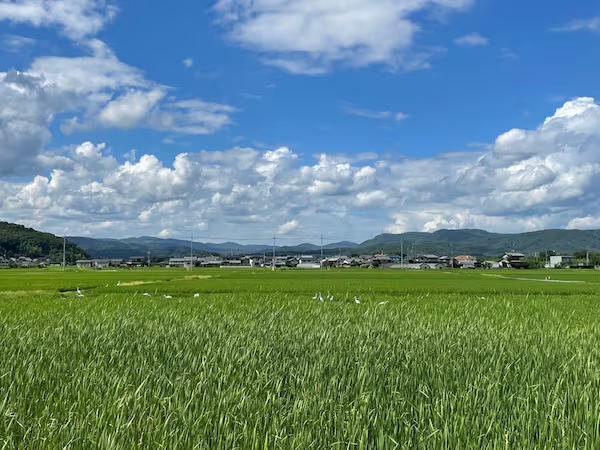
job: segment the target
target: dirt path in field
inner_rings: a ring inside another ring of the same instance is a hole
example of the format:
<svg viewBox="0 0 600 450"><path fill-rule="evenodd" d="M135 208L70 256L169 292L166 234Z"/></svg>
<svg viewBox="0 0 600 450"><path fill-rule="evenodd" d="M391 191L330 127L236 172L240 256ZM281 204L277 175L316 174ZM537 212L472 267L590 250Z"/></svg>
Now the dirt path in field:
<svg viewBox="0 0 600 450"><path fill-rule="evenodd" d="M545 282L562 283L586 283L586 281L578 280L561 280L545 279L541 279L521 278L516 278L506 277L506 278L519 280L526 281L541 281Z"/></svg>
<svg viewBox="0 0 600 450"><path fill-rule="evenodd" d="M121 286L136 286L150 284L157 283L161 281L159 280L155 280L151 281L138 281L124 282L119 285Z"/></svg>
<svg viewBox="0 0 600 450"><path fill-rule="evenodd" d="M198 280L213 278L213 275L189 275L184 277L176 278L171 280L167 279L159 280L153 280L135 281L123 282L119 285L126 287L137 286L160 283L185 280L183 281Z"/></svg>
<svg viewBox="0 0 600 450"><path fill-rule="evenodd" d="M544 279L530 278L514 277L510 277L502 275L482 274L482 276L492 277L512 280L529 281L549 282L558 283L587 283L586 281L578 280L562 280Z"/></svg>
<svg viewBox="0 0 600 450"><path fill-rule="evenodd" d="M28 295L26 296L37 295L50 295L56 292L52 290L37 290L14 290L0 291L0 297L10 297Z"/></svg>

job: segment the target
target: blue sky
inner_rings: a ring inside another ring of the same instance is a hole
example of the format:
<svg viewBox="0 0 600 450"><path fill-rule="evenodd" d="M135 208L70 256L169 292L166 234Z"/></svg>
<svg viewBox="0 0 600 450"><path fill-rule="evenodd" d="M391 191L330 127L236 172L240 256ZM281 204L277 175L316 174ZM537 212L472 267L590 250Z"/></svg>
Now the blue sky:
<svg viewBox="0 0 600 450"><path fill-rule="evenodd" d="M95 0L0 0L0 218L60 234L123 237L143 234L180 238L193 232L204 240L261 240L274 234L293 242L316 241L320 238L361 241L381 232L430 231L441 228L483 228L491 231L512 232L549 228L600 228L597 199L592 194L600 178L600 118L598 72L600 65L600 5L590 0L563 2L523 2L484 0L354 0L323 2L312 0L224 0L205 2L144 2L144 7L126 2Z"/></svg>

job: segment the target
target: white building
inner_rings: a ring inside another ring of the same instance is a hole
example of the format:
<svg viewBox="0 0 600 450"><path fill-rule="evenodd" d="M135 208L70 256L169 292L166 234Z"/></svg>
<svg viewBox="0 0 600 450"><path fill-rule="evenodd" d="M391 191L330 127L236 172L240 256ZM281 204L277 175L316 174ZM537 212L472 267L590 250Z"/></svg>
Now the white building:
<svg viewBox="0 0 600 450"><path fill-rule="evenodd" d="M188 256L189 257L177 258L170 258L169 261L169 266L172 267L181 267L189 269L190 268L198 262L199 258L197 257L192 257L192 258Z"/></svg>
<svg viewBox="0 0 600 450"><path fill-rule="evenodd" d="M568 267L574 264L576 259L572 256L550 256L550 262L549 267L552 268L556 268L557 266L564 267Z"/></svg>
<svg viewBox="0 0 600 450"><path fill-rule="evenodd" d="M301 255L299 258L299 264L314 264L315 262L315 260L314 256L310 255Z"/></svg>
<svg viewBox="0 0 600 450"><path fill-rule="evenodd" d="M321 269L321 265L319 263L301 262L303 263L299 263L296 267L298 269Z"/></svg>

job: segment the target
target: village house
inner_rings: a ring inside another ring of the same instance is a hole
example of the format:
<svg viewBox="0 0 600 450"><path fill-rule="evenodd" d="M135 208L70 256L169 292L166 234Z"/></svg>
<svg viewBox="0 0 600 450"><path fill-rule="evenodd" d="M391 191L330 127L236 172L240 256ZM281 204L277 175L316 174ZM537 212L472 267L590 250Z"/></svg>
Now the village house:
<svg viewBox="0 0 600 450"><path fill-rule="evenodd" d="M503 268L501 262L487 260L482 263L482 267L485 269L499 269Z"/></svg>
<svg viewBox="0 0 600 450"><path fill-rule="evenodd" d="M459 255L455 257L456 265L461 268L466 269L474 269L479 265L476 257L469 255Z"/></svg>
<svg viewBox="0 0 600 450"><path fill-rule="evenodd" d="M389 267L395 269L420 270L441 269L447 268L446 264L439 263L408 263L404 264L394 264Z"/></svg>
<svg viewBox="0 0 600 450"><path fill-rule="evenodd" d="M76 260L76 264L77 268L82 269L104 269L110 267L117 267L122 265L123 259L101 259L97 258L95 259Z"/></svg>
<svg viewBox="0 0 600 450"><path fill-rule="evenodd" d="M168 267L179 267L189 269L196 265L198 261L198 257L194 257L186 256L187 257L177 258L169 258L169 262Z"/></svg>
<svg viewBox="0 0 600 450"><path fill-rule="evenodd" d="M507 252L502 258L500 262L503 267L508 268L524 268L528 266L528 264L525 259L525 255L521 253Z"/></svg>
<svg viewBox="0 0 600 450"><path fill-rule="evenodd" d="M419 255L413 258L408 262L412 263L419 263L436 264L440 262L440 257L432 254L427 254L423 255Z"/></svg>

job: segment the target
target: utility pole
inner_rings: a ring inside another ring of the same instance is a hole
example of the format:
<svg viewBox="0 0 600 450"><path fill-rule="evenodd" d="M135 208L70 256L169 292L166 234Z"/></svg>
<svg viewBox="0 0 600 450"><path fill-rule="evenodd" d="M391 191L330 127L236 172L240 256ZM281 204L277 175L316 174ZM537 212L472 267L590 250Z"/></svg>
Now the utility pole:
<svg viewBox="0 0 600 450"><path fill-rule="evenodd" d="M450 244L451 252L451 271L454 267L453 248L453 246L454 245Z"/></svg>
<svg viewBox="0 0 600 450"><path fill-rule="evenodd" d="M273 250L272 267L272 271L275 271L275 249L276 241L276 237L274 234L273 239Z"/></svg>
<svg viewBox="0 0 600 450"><path fill-rule="evenodd" d="M66 263L66 235L63 235L63 260L62 264L63 268L63 271L65 271Z"/></svg>
<svg viewBox="0 0 600 450"><path fill-rule="evenodd" d="M151 257L150 259L151 253L149 248L147 253L148 255L147 262L147 266L150 267L151 265Z"/></svg>
<svg viewBox="0 0 600 450"><path fill-rule="evenodd" d="M586 248L586 266L589 266L589 248L590 247Z"/></svg>
<svg viewBox="0 0 600 450"><path fill-rule="evenodd" d="M324 268L323 267L323 237L321 234L320 243L320 269Z"/></svg>
<svg viewBox="0 0 600 450"><path fill-rule="evenodd" d="M401 258L401 267L402 269L404 264L403 249L403 240L401 236L401 256L400 254Z"/></svg>
<svg viewBox="0 0 600 450"><path fill-rule="evenodd" d="M193 268L193 233L191 234L190 243L190 270L194 269Z"/></svg>

